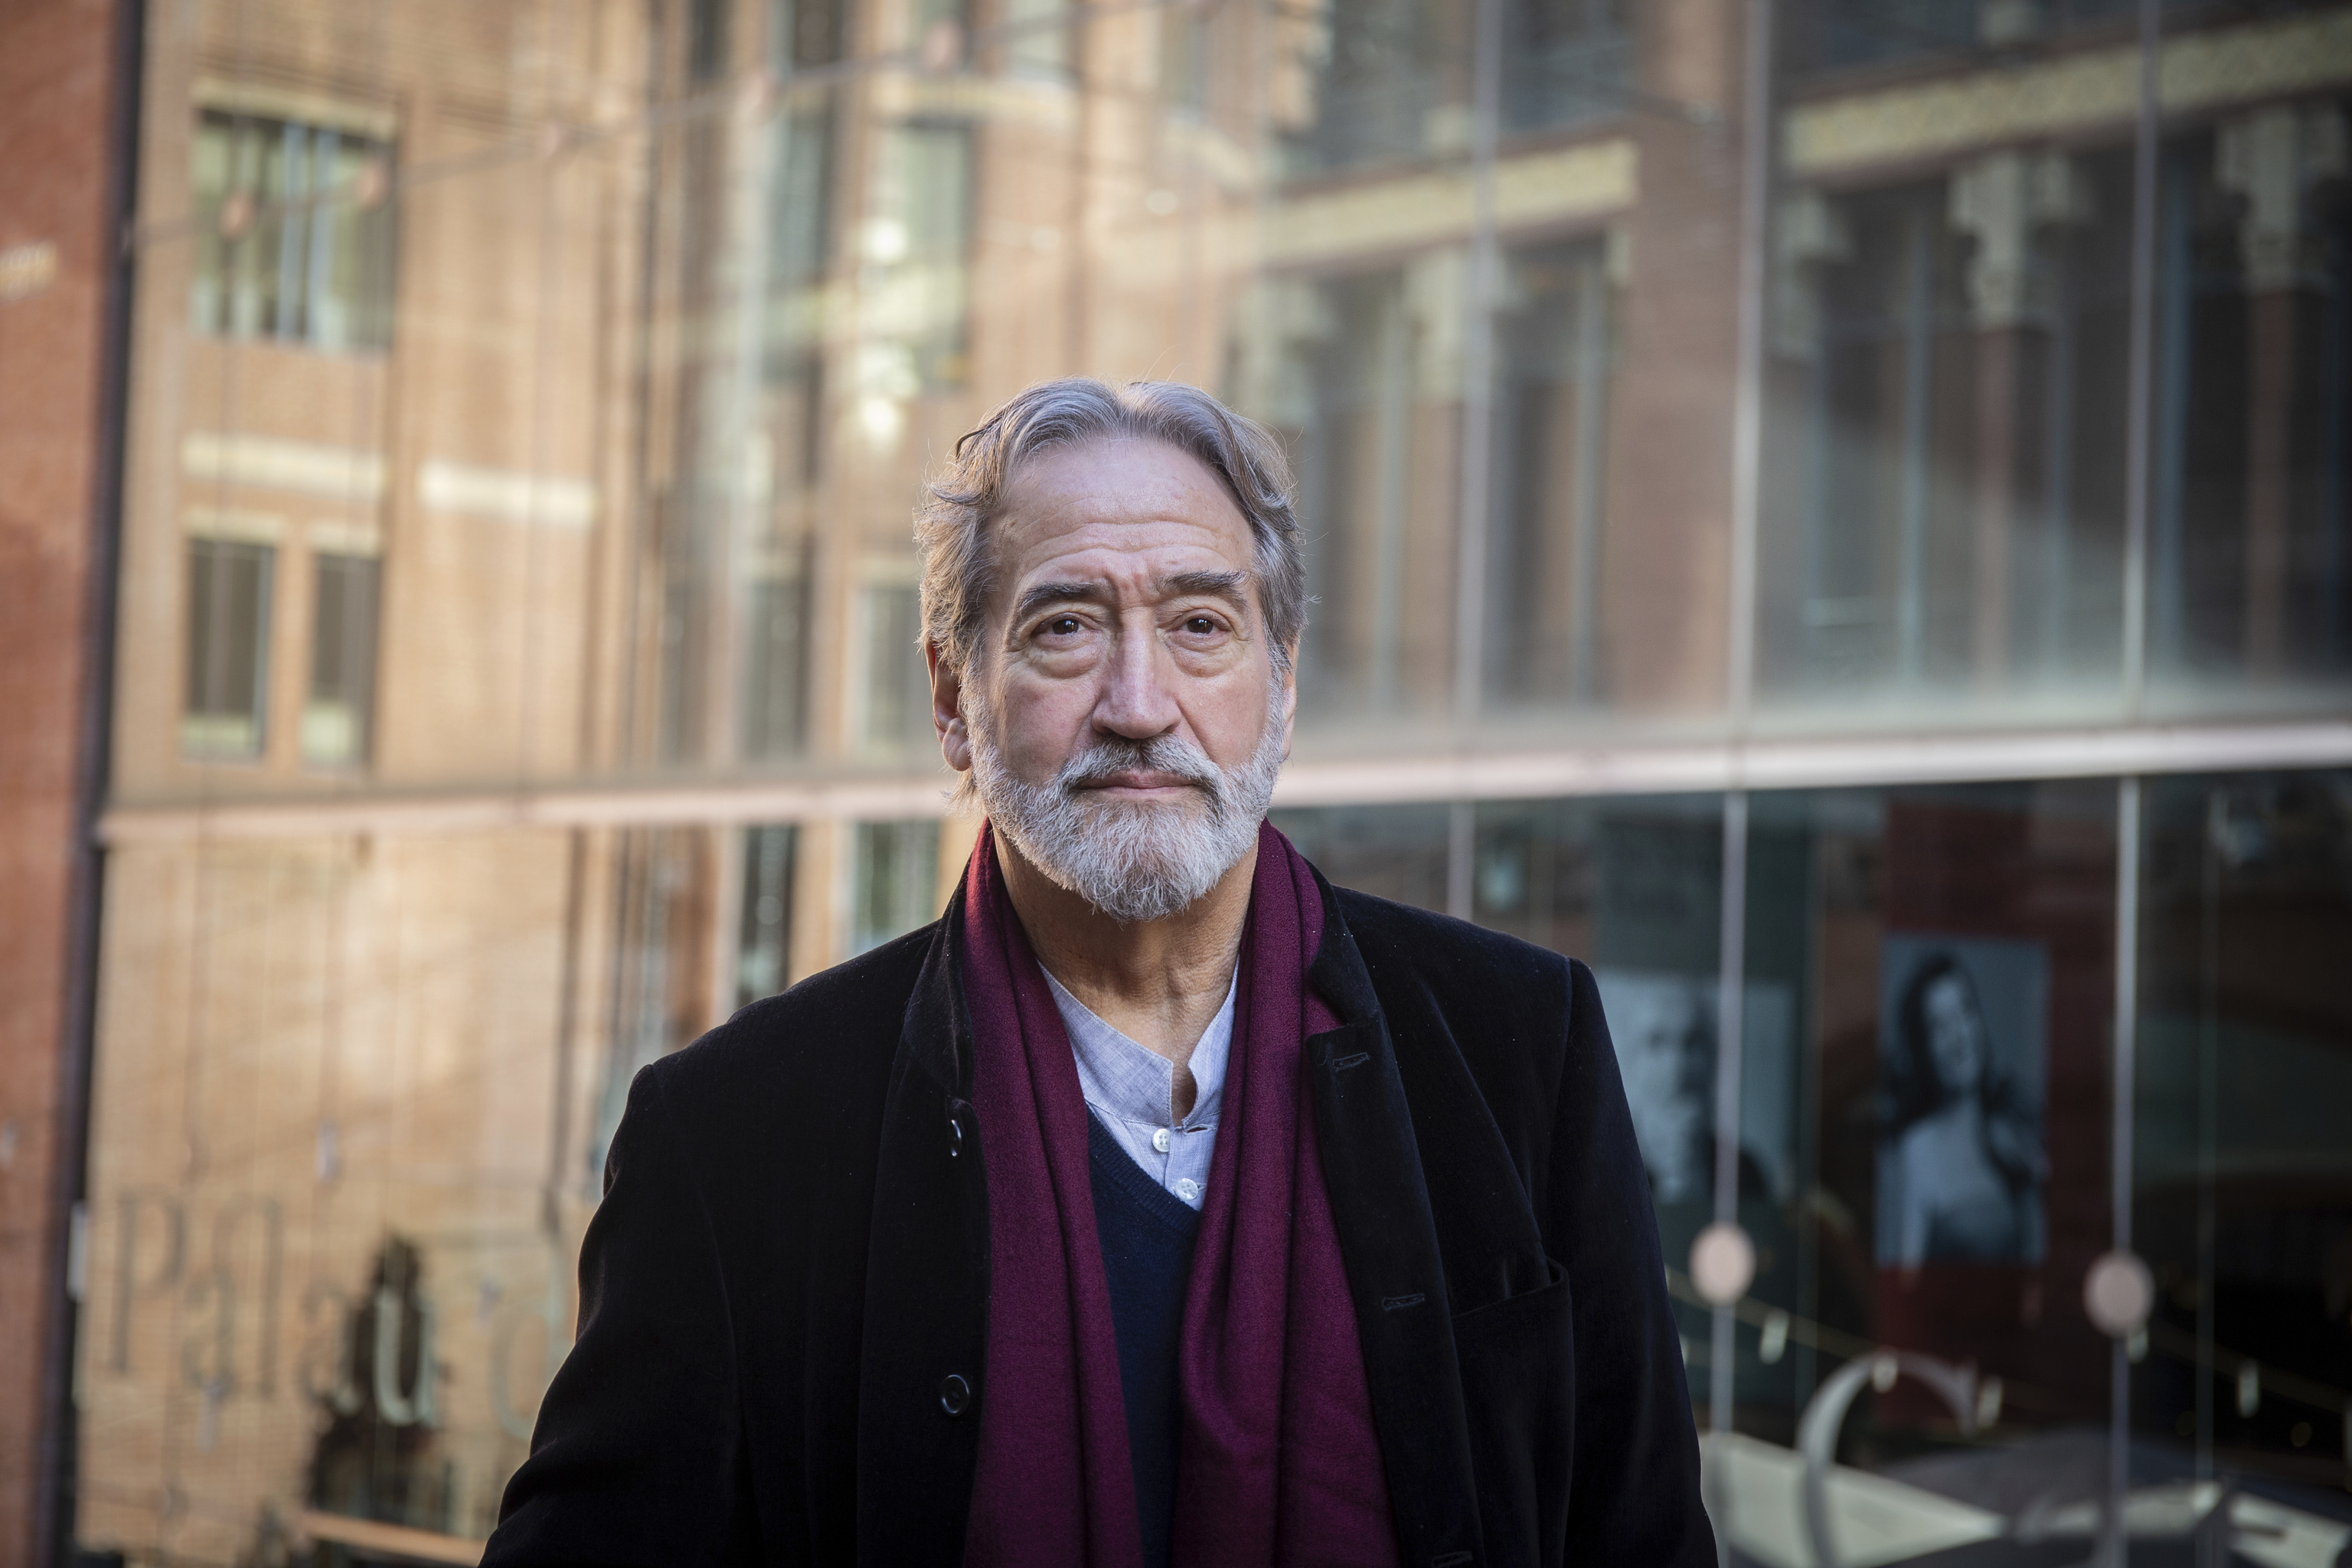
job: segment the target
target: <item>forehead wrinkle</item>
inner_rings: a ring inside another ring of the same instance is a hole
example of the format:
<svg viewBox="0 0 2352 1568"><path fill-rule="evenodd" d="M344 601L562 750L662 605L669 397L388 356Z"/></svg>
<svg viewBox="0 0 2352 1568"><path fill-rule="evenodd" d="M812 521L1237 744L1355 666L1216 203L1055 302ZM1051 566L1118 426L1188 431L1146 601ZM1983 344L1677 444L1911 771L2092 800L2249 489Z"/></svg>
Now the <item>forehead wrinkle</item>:
<svg viewBox="0 0 2352 1568"><path fill-rule="evenodd" d="M1035 500L1039 489L1061 490L1052 506L1031 514L1035 522L1057 522L1073 512L1085 512L1088 522L1199 521L1182 515L1194 499L1209 499L1246 523L1247 516L1229 485L1196 455L1164 438L1118 430L1096 434L1034 451L1004 479L1005 512L1022 509L1022 500ZM1083 481L1070 483L1072 467L1091 458L1108 458L1125 448L1154 450L1178 460L1173 470L1164 468L1108 496Z"/></svg>

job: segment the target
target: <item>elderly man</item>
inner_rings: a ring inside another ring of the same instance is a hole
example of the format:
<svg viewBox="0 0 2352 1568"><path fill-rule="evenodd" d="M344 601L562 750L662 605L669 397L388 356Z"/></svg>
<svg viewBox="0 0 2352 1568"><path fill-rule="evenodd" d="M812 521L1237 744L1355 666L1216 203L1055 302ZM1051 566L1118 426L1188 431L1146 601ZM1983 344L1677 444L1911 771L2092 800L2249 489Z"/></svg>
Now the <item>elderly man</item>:
<svg viewBox="0 0 2352 1568"><path fill-rule="evenodd" d="M1024 391L962 440L919 522L936 722L946 756L988 816L958 897L939 922L761 1002L636 1079L583 1252L580 1338L547 1394L531 1455L510 1484L487 1564L803 1563L1150 1565L1712 1563L1689 1407L1640 1160L1591 975L1582 965L1472 926L1333 888L1263 818L1290 735L1305 591L1283 458L1266 433L1191 388L1070 380Z"/></svg>

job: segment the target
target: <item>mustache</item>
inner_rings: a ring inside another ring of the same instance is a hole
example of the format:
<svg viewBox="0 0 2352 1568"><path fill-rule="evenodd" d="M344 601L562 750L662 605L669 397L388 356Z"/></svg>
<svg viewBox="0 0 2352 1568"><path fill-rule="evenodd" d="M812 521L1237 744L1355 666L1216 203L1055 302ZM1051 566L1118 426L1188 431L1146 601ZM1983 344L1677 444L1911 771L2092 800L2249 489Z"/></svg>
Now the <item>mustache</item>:
<svg viewBox="0 0 2352 1568"><path fill-rule="evenodd" d="M1065 762L1056 775L1055 785L1066 796L1083 789L1100 786L1118 773L1136 771L1170 774L1213 797L1220 794L1224 776L1213 762L1193 743L1168 734L1142 742L1121 736L1100 736Z"/></svg>

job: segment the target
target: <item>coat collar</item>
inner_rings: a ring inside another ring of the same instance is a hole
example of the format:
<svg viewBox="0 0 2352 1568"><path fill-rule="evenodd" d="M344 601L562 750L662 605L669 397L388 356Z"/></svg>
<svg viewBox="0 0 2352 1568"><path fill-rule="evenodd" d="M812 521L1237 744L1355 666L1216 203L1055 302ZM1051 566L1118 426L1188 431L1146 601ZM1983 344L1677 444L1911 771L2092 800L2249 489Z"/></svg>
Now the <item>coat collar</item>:
<svg viewBox="0 0 2352 1568"><path fill-rule="evenodd" d="M918 1069L946 1096L967 1100L971 1086L973 1028L965 997L961 970L964 919L960 881L957 893L934 926L927 952L904 1014L898 1047L898 1069Z"/></svg>

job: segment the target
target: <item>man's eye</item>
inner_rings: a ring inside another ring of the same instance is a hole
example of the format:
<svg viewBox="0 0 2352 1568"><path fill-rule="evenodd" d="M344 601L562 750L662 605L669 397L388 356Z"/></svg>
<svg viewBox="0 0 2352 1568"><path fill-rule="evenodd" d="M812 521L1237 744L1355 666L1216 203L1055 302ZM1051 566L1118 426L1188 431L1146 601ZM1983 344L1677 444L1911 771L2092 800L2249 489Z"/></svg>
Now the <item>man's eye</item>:
<svg viewBox="0 0 2352 1568"><path fill-rule="evenodd" d="M1220 629L1216 622L1211 617L1204 616L1195 616L1187 619L1183 625L1188 632L1202 636L1213 635Z"/></svg>
<svg viewBox="0 0 2352 1568"><path fill-rule="evenodd" d="M1076 616L1065 615L1054 617L1045 622L1042 629L1047 636L1072 636L1077 634L1081 628L1081 624Z"/></svg>

